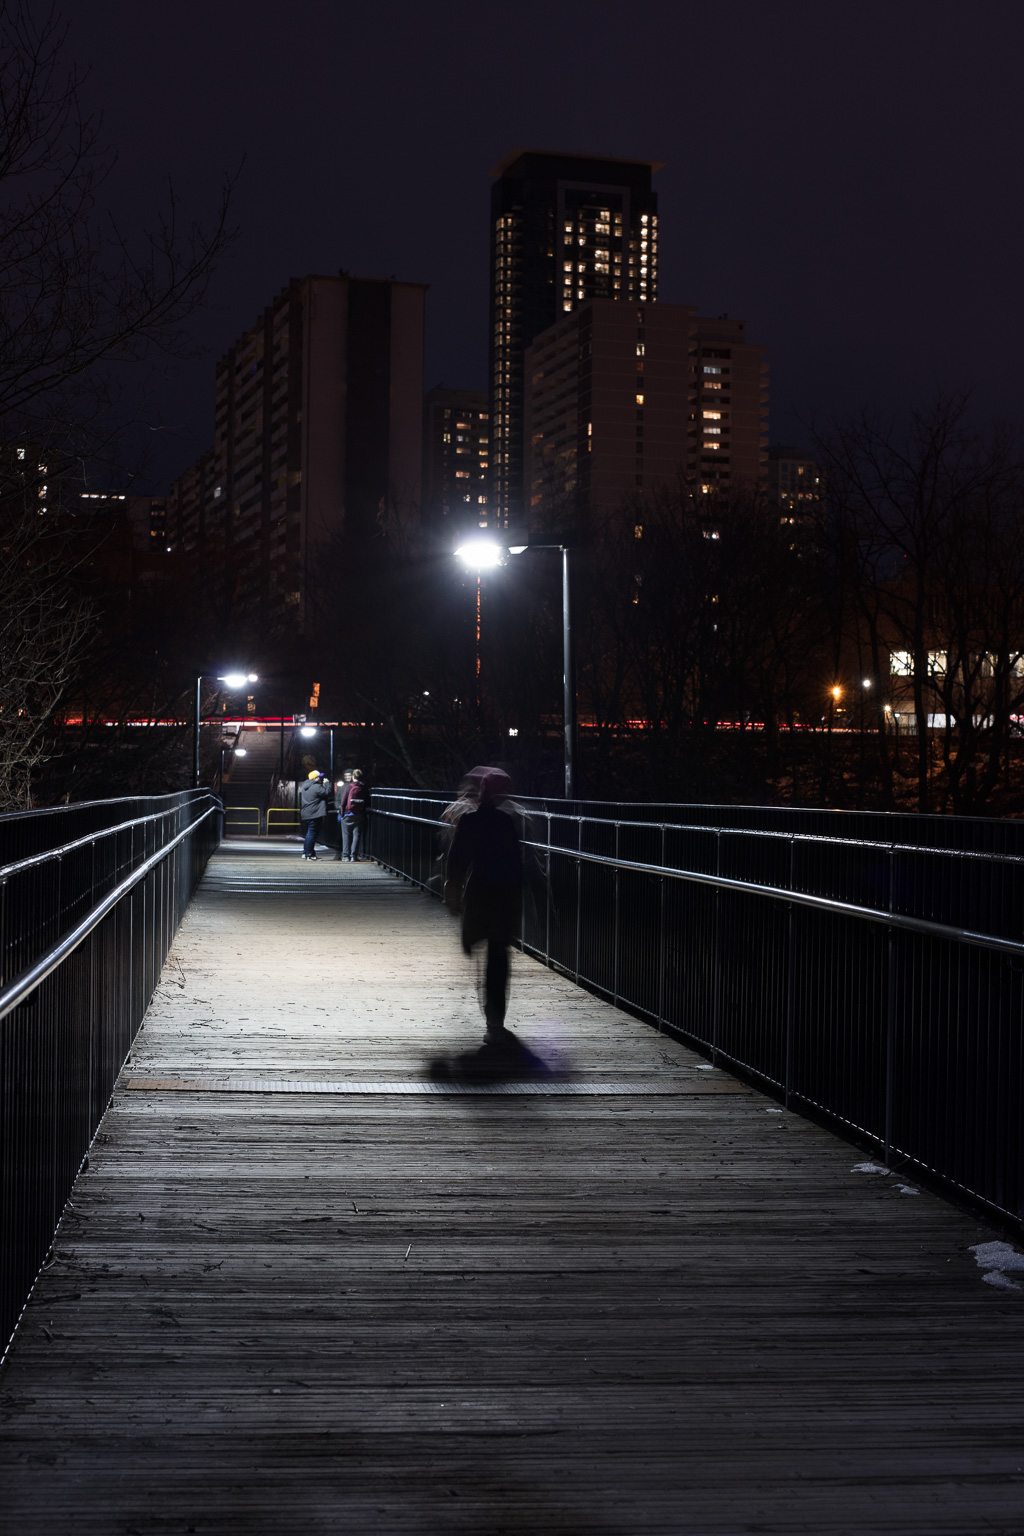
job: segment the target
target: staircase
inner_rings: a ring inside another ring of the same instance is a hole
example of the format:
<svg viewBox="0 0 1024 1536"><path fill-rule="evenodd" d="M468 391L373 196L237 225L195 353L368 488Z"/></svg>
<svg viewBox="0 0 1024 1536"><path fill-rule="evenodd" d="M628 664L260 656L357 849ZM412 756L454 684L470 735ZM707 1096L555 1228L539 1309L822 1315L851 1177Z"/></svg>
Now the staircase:
<svg viewBox="0 0 1024 1536"><path fill-rule="evenodd" d="M239 731L237 745L244 748L245 756L240 756L234 751L226 751L222 795L225 806L225 835L257 836L266 830L266 814L279 769L281 744L279 731L271 727L264 730L246 726ZM286 729L285 738L286 760L291 741L292 731Z"/></svg>

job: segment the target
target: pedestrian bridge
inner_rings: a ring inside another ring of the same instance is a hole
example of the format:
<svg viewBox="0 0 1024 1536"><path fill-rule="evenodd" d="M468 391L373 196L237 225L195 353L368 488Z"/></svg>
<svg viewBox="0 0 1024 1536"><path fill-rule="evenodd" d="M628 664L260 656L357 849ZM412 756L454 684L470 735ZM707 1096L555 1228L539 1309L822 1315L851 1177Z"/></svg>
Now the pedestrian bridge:
<svg viewBox="0 0 1024 1536"><path fill-rule="evenodd" d="M907 1154L901 1064L908 956L889 947L949 944L954 897L945 875L930 933L892 924L868 942L880 977L848 967L828 1021L837 1056L852 992L873 1041L870 984L897 991L880 1125L858 1126L859 1147L819 1123L834 1110L810 1101L805 1042L814 972L832 969L842 923L879 924L681 875L666 821L646 825L648 876L625 820L599 834L578 815L572 840L540 810L537 843L549 847L550 900L526 915L526 949L514 956L509 1024L551 1071L498 1081L438 1080L430 1062L474 1050L482 1036L475 977L442 906L427 893L435 810L399 795L377 798L374 864L303 863L294 842L215 842L201 795L168 810L136 805L112 841L80 811L56 872L38 850L39 821L21 822L4 892L28 869L36 919L57 908L47 933L12 956L9 902L4 908L4 1242L15 1286L31 1267L31 1207L55 1211L60 1223L0 1373L0 1483L12 1532L180 1532L834 1533L1021 1531L1024 1484L1019 1359L1024 1336L1024 1261L986 1186L968 1210L935 1193L943 1128L929 1121L933 1161ZM739 1013L749 1004L766 1029L750 979L772 945L790 1035L741 1069ZM961 1070L978 1094L977 1001L986 963L1015 975L1013 951L976 945L968 997L946 959L941 996L959 1001ZM61 1170L76 1170L73 1131L91 1134L80 1096L103 1111L103 1052L117 1083L66 1205ZM870 1060L832 1064L833 1090L871 1107ZM716 1013L712 1043L664 1017L698 996ZM765 890L785 863L791 898L806 894L791 832L785 857L758 870ZM615 1006L640 982L662 1027ZM107 913L49 970L55 951L108 901ZM719 882L740 880L718 833ZM928 1117L950 1085L920 1082ZM894 915L911 900L898 880L890 888ZM102 1026L118 1016L127 1058ZM137 1034L130 1009L149 1004Z"/></svg>

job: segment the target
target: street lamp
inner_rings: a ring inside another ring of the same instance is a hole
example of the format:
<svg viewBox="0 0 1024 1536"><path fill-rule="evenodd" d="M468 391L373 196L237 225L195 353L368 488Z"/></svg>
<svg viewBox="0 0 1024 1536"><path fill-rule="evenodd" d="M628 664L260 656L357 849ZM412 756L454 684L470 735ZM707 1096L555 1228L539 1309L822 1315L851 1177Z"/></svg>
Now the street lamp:
<svg viewBox="0 0 1024 1536"><path fill-rule="evenodd" d="M193 788L200 788L200 769L199 746L201 715L201 683L208 674L201 674L196 677L193 725ZM258 681L258 674L250 673L234 672L216 676L216 680L224 682L231 690L239 689L250 683Z"/></svg>
<svg viewBox="0 0 1024 1536"><path fill-rule="evenodd" d="M575 676L571 614L570 555L569 547L560 543L532 543L504 544L485 536L477 536L463 543L456 550L457 557L469 567L478 571L506 564L509 556L522 554L528 549L559 549L562 556L563 676L564 768L564 791L566 800L576 799L576 776L577 742Z"/></svg>

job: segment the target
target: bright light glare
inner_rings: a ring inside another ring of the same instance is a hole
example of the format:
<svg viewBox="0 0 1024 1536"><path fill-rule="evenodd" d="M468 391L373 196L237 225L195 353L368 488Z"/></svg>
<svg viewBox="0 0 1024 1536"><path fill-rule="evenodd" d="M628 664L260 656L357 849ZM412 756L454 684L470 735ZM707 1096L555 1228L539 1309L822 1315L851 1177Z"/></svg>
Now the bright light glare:
<svg viewBox="0 0 1024 1536"><path fill-rule="evenodd" d="M525 552L529 546L522 543L521 545L509 546L509 553L515 555Z"/></svg>
<svg viewBox="0 0 1024 1536"><path fill-rule="evenodd" d="M455 555L469 567L477 569L492 568L500 564L505 554L505 549L494 541L482 538L470 540L458 547Z"/></svg>
<svg viewBox="0 0 1024 1536"><path fill-rule="evenodd" d="M235 689L239 689L243 687L249 679L246 674L236 673L233 673L221 676L218 680L225 682L229 688Z"/></svg>
<svg viewBox="0 0 1024 1536"><path fill-rule="evenodd" d="M311 737L317 735L317 728L310 725L305 725L300 728L300 734L305 737Z"/></svg>
<svg viewBox="0 0 1024 1536"><path fill-rule="evenodd" d="M865 689L870 689L872 685L871 679L865 678L862 685Z"/></svg>
<svg viewBox="0 0 1024 1536"><path fill-rule="evenodd" d="M234 748L234 755L237 757L247 756L247 749L243 748Z"/></svg>

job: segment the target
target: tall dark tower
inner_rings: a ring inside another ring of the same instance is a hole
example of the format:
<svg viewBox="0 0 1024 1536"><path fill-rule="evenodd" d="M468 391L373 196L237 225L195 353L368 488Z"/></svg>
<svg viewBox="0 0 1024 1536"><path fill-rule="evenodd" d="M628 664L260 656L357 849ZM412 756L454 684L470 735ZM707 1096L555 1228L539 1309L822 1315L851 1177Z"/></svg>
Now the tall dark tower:
<svg viewBox="0 0 1024 1536"><path fill-rule="evenodd" d="M651 177L661 163L517 150L495 167L491 198L491 277L490 386L492 491L489 518L498 527L523 517L524 352L534 338L567 312L593 297L653 302L657 299L657 196L651 189Z"/></svg>

